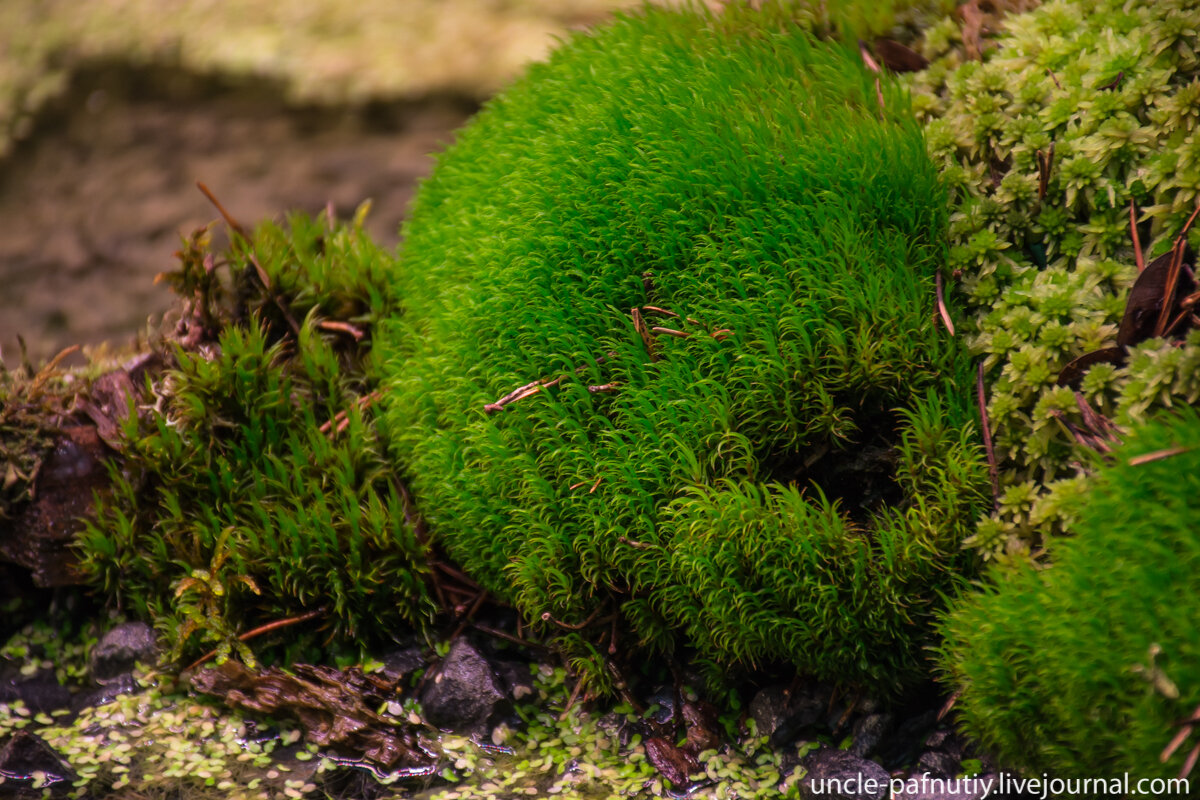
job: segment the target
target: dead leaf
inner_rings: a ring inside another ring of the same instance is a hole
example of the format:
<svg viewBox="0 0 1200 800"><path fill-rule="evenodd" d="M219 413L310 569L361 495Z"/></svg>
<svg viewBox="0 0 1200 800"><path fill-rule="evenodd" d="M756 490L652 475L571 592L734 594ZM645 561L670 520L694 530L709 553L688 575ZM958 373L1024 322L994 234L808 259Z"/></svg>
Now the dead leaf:
<svg viewBox="0 0 1200 800"><path fill-rule="evenodd" d="M896 73L915 72L923 70L928 66L929 62L924 56L908 47L894 40L882 37L877 37L874 42L874 50L883 66Z"/></svg>

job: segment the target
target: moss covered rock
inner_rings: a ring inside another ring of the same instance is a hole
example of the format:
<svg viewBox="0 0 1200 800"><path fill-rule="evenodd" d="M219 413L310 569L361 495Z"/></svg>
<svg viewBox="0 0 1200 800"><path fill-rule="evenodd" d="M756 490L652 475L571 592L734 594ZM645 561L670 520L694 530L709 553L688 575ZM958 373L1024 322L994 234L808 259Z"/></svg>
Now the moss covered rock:
<svg viewBox="0 0 1200 800"><path fill-rule="evenodd" d="M1200 417L1192 409L1164 418L1136 430L1097 477L1096 488L1077 509L1076 536L1059 544L1054 566L1047 569L1022 568L1001 585L963 600L946 622L945 671L963 693L957 707L967 730L1013 765L1041 775L1106 776L1126 772L1139 778L1177 776L1194 739L1162 763L1159 756L1200 702L1200 641L1195 628L1194 599L1200 591L1200 537L1195 522L1200 512Z"/></svg>
<svg viewBox="0 0 1200 800"><path fill-rule="evenodd" d="M958 546L980 509L986 483L972 423L969 365L962 349L935 323L934 274L943 261L947 201L903 95L862 68L856 52L815 41L771 9L723 14L650 10L571 41L485 109L446 152L415 203L394 285L404 312L380 337L389 360L388 428L424 513L447 550L491 591L554 631L597 679L609 654L669 650L684 641L721 664L784 661L822 677L900 686L917 675L933 612L967 566Z"/></svg>

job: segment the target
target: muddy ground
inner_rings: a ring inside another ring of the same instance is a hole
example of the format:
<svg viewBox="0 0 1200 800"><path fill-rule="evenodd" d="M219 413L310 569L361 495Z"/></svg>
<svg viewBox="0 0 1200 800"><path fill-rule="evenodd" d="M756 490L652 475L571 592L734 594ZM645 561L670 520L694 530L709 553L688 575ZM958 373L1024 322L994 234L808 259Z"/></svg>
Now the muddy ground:
<svg viewBox="0 0 1200 800"><path fill-rule="evenodd" d="M365 198L374 202L367 226L377 241L391 246L417 182L432 168L432 157L474 110L473 102L455 97L378 103L360 108L297 108L285 106L279 87L231 83L180 74L98 66L81 73L68 93L44 113L32 137L0 165L0 351L8 367L19 363L18 333L25 339L32 361L44 360L68 345L128 344L171 304L171 294L153 278L171 267L180 237L218 217L195 183L202 180L243 225L299 209L315 214L331 203L339 216L348 217Z"/></svg>

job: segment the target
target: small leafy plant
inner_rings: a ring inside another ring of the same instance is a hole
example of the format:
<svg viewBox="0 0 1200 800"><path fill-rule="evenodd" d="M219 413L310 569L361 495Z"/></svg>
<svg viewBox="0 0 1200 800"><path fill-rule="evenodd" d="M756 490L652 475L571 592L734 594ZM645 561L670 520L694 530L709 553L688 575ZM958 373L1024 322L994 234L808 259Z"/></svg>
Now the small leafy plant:
<svg viewBox="0 0 1200 800"><path fill-rule="evenodd" d="M175 332L161 347L174 367L148 381L146 404L132 411L125 424L123 462L113 470L115 498L102 504L81 543L86 570L132 615L155 618L174 643L174 657L212 643L221 655L251 653L238 637L255 624L320 610L332 637L357 644L427 620L432 604L426 589L426 545L415 535L372 419L373 386L369 348L373 327L390 309L377 289L388 258L354 225L291 217L288 229L265 223L249 236L235 228L233 245L223 261L211 252L207 232L200 232L184 245L180 271L168 277L189 302Z"/></svg>

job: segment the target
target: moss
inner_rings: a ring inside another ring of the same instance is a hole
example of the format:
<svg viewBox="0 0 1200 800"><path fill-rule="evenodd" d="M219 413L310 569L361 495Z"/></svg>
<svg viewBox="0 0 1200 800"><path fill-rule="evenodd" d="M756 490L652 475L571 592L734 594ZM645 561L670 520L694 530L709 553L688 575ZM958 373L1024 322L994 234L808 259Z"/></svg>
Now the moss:
<svg viewBox="0 0 1200 800"><path fill-rule="evenodd" d="M607 652L669 652L681 642L724 664L783 660L822 677L899 687L918 675L931 613L968 564L958 547L981 505L982 470L973 434L966 355L934 323L934 274L944 255L945 198L902 95L888 82L879 89L854 52L812 40L769 4L766 11L732 10L723 16L651 10L572 41L487 107L446 152L415 203L395 281L404 316L386 327L388 430L437 537L484 586L551 630L573 629L562 640L593 679L605 682Z"/></svg>
<svg viewBox="0 0 1200 800"><path fill-rule="evenodd" d="M980 525L973 542L986 557L1021 560L1042 552L1072 519L1064 499L1077 492L1083 472L1070 425L1087 430L1087 420L1073 393L1056 384L1061 370L1077 356L1113 344L1136 269L1130 221L1130 203L1137 207L1138 234L1148 259L1167 250L1197 201L1200 176L1192 166L1198 119L1193 109L1200 66L1193 43L1198 6L1189 0L1132 6L1115 0L1052 0L1031 13L1012 16L986 61L961 63L952 37L926 41L930 56L943 57L912 83L932 155L951 190L950 259L973 317L968 331L973 352L983 357L988 376L988 407L1005 498L1020 487L1033 487L1018 504L1002 499L997 512ZM1195 335L1178 347L1159 338L1137 345L1123 366L1097 365L1082 379L1083 398L1098 412L1123 426L1138 422L1152 409L1200 400ZM1050 159L1042 198L1038 159Z"/></svg>
<svg viewBox="0 0 1200 800"><path fill-rule="evenodd" d="M1194 526L1200 503L1200 418L1192 408L1137 428L1099 472L1085 502L1078 503L1072 538L1057 545L1055 564L1048 569L1022 568L988 591L964 599L946 621L943 665L948 677L962 692L957 708L965 728L1008 763L1036 774L1084 776L1134 775L1139 778L1174 777L1195 741L1188 741L1165 762L1159 758L1185 718L1200 704L1200 649L1190 602L1200 590L1200 539Z"/></svg>
<svg viewBox="0 0 1200 800"><path fill-rule="evenodd" d="M409 524L393 471L375 432L370 348L373 326L390 310L377 291L388 258L353 224L327 225L296 215L287 230L267 223L249 237L236 234L227 259L216 260L203 231L184 245L181 270L171 278L189 302L174 336L161 348L174 367L150 383L144 405L125 423L123 463L113 469L115 499L104 503L80 543L89 577L133 616L155 619L173 643L175 657L214 642L222 655L235 649L248 659L251 651L236 637L256 624L320 608L325 637L359 645L427 620L433 607L425 583L428 550ZM311 624L304 636L288 631L292 650L313 639Z"/></svg>

